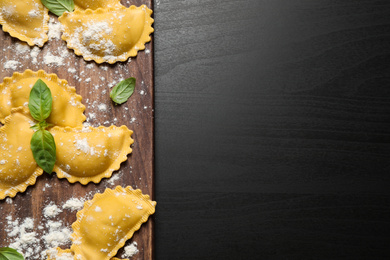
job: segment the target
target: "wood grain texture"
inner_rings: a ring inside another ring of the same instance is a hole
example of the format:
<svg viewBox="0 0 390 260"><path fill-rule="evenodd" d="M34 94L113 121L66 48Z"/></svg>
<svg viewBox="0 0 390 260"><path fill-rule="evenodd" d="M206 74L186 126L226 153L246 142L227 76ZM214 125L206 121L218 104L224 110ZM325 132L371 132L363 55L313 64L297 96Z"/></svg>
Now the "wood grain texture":
<svg viewBox="0 0 390 260"><path fill-rule="evenodd" d="M133 151L126 162L122 163L120 171L115 172L113 176L119 175L119 179L112 181L104 179L98 184L89 184L83 187L80 183L70 184L64 179L59 179L54 175L45 174L37 179L36 185L29 187L25 193L18 194L9 205L5 200L0 202L0 246L7 246L12 239L8 235L5 229L6 225L5 216L10 215L17 218L33 217L36 225L47 221L42 214L43 208L52 202L60 206L67 200L73 197L78 198L84 197L91 198L96 192L103 192L105 188L112 188L118 185L125 186L130 186L141 189L144 194L149 194L154 200L154 126L153 119L154 115L153 62L153 41L145 45L148 52L140 51L137 57L133 58L128 62L99 66L93 62L86 62L71 51L64 59L64 65L60 66L44 63L44 58L49 52L54 55L59 56L66 51L65 41L57 40L52 40L45 44L37 58L38 63L34 65L29 54L19 55L14 48L19 41L10 37L7 33L0 32L1 65L0 78L10 77L14 71L10 69L4 69L4 65L7 60L16 60L21 63L15 71L22 72L27 69L36 70L42 69L49 73L55 73L62 79L68 80L70 86L74 86L77 93L83 97L82 103L86 106L85 114L87 118L87 122L93 126L125 125L134 131L133 138L136 142L132 145ZM154 258L153 246L154 240L154 222L152 217L134 236L130 242L136 241L140 252L131 259L149 260ZM110 85L128 77L135 77L137 81L135 92L128 102L120 106L115 106L109 97ZM68 228L76 219L76 213L64 210L58 217ZM149 8L153 8L152 1L148 0L137 0L133 1L121 1L125 6L146 4ZM107 104L107 110L99 110L99 104ZM76 73L70 73L67 68L76 68ZM36 229L39 235L41 235L41 231Z"/></svg>
<svg viewBox="0 0 390 260"><path fill-rule="evenodd" d="M343 1L327 0L229 0L221 2L211 0L197 1L156 1L156 134L156 194L159 199L159 210L156 217L156 253L159 259L386 259L390 256L388 244L390 231L390 173L390 94L389 90L390 38L390 2L385 0L347 0Z"/></svg>

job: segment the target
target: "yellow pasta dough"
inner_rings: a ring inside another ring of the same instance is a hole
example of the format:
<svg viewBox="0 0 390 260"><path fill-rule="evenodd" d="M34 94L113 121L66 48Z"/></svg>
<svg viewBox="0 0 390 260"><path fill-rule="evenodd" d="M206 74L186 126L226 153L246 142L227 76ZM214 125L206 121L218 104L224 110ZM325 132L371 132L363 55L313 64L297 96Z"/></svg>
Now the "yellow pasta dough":
<svg viewBox="0 0 390 260"><path fill-rule="evenodd" d="M149 196L142 194L140 190L134 190L130 187L125 188L118 186L113 190L107 188L103 194L96 194L92 200L85 202L83 210L77 212L77 220L72 226L74 232L71 236L72 244L71 249L75 254L75 259L82 260L88 260L92 259L101 260L108 260L115 256L120 248L124 246L125 242L133 236L134 232L138 230L142 224L146 222L151 214L154 214L155 210L156 202L150 200Z"/></svg>
<svg viewBox="0 0 390 260"><path fill-rule="evenodd" d="M92 10L88 9L84 11L77 11L70 13L64 13L59 19L65 29L61 39L67 41L68 48L73 49L77 55L82 55L84 59L88 61L93 60L98 63L108 62L112 64L118 61L124 61L131 57L136 56L139 50L145 50L145 43L151 41L150 34L155 30L151 27L154 20L151 17L152 11L144 5L139 7L131 6L127 8L123 6L115 8Z"/></svg>
<svg viewBox="0 0 390 260"><path fill-rule="evenodd" d="M70 183L79 182L86 185L90 181L97 183L103 178L107 178L111 177L113 171L119 169L121 163L127 159L127 155L133 150L129 146L134 142L130 135L134 133L125 126L117 127L116 126L106 127L101 126L97 128L89 127L67 128L55 127L49 130L54 137L56 145L57 160L53 170L59 178L67 178Z"/></svg>
<svg viewBox="0 0 390 260"><path fill-rule="evenodd" d="M0 0L0 23L3 27L3 31L10 33L10 35L28 43L31 46L35 45L42 46L48 39L47 33L48 29L48 19L49 21L48 9L44 7L40 0Z"/></svg>
<svg viewBox="0 0 390 260"><path fill-rule="evenodd" d="M65 250L58 247L58 248L48 250L47 254L48 256L47 260L63 260L74 259L74 253L69 249L65 249ZM114 257L115 258L111 258L111 260L130 260L128 259L121 259Z"/></svg>
<svg viewBox="0 0 390 260"><path fill-rule="evenodd" d="M22 114L22 110L19 108L12 111L11 115L6 118L4 126L0 128L0 199L4 199L6 196L13 197L15 196L17 192L23 192L26 190L27 186L35 184L36 178L43 173L43 170L37 166L30 148L30 141L34 131L29 128L33 123L32 119Z"/></svg>
<svg viewBox="0 0 390 260"><path fill-rule="evenodd" d="M50 116L46 121L52 124L59 126L68 126L72 127L81 126L86 118L83 113L86 107L81 102L82 97L76 94L75 88L69 86L66 80L58 79L57 75L53 74L47 74L42 70L35 72L27 70L23 73L14 73L11 78L5 78L2 84L0 84L0 106L0 122L4 123L4 118L9 115L12 108L23 107L28 111L28 106L29 96L31 89L37 80L40 79L44 81L50 89L52 94L53 99L52 112Z"/></svg>
<svg viewBox="0 0 390 260"><path fill-rule="evenodd" d="M75 8L77 10L81 10L90 9L95 10L99 8L104 8L117 7L121 7L120 0L74 0Z"/></svg>
<svg viewBox="0 0 390 260"><path fill-rule="evenodd" d="M113 171L118 170L122 162L127 160L127 155L132 152L130 145L134 142L131 136L133 132L125 126L118 127L114 126L108 127L83 127L82 123L85 119L83 112L85 108L81 103L81 97L75 94L75 89L69 86L65 80L60 80L55 74L47 74L43 71L33 72L28 70L21 74L16 72L11 78L5 78L0 87L0 121L5 125L1 128L0 135L0 200L8 196L14 196L19 191L24 191L28 185L34 184L36 177L44 172L37 165L32 155L30 144L33 131L30 127L36 123L29 114L28 106L29 92L38 79L42 79L49 87L53 97L52 112L47 121L52 124L48 129L53 135L56 146L56 161L53 170L59 178L67 178L70 183L78 182L85 184L92 182L98 183L103 178L108 178L112 176Z"/></svg>

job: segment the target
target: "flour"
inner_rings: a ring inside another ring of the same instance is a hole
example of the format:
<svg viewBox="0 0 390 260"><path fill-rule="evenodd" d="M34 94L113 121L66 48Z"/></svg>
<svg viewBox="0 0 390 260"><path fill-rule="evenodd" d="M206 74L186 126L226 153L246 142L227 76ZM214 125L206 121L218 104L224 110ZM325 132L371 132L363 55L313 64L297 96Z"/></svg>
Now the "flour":
<svg viewBox="0 0 390 260"><path fill-rule="evenodd" d="M58 206L54 204L49 204L49 205L45 207L43 211L44 213L44 217L49 218L53 218L57 216L58 214L62 212L62 210L58 208Z"/></svg>
<svg viewBox="0 0 390 260"><path fill-rule="evenodd" d="M81 150L83 152L87 154L88 153L90 153L91 149L91 147L89 146L87 138L85 138L81 140L76 140L76 141L75 145L77 150Z"/></svg>
<svg viewBox="0 0 390 260"><path fill-rule="evenodd" d="M124 252L123 257L129 258L132 257L138 253L139 253L139 251L137 247L138 243L134 241L134 242L124 248Z"/></svg>
<svg viewBox="0 0 390 260"><path fill-rule="evenodd" d="M40 48L35 46L32 50L31 49L30 55L32 59L32 63L35 64L37 64L38 63L37 58L41 50Z"/></svg>
<svg viewBox="0 0 390 260"><path fill-rule="evenodd" d="M3 224L8 237L4 244L8 243L9 247L13 248L24 255L25 258L29 260L39 260L46 259L46 250L60 246L65 248L70 247L71 243L70 236L72 232L70 228L64 226L64 223L57 217L62 211L61 209L73 211L76 210L80 210L83 206L83 201L86 199L71 198L61 206L57 205L53 202L51 202L43 208L42 213L44 217L39 223L34 219L30 217L13 219L11 215L5 217L6 222L0 220ZM69 255L64 254L56 260L64 260L73 259L73 257L69 259ZM86 196L92 196L91 194ZM40 234L38 235L38 229Z"/></svg>
<svg viewBox="0 0 390 260"><path fill-rule="evenodd" d="M16 50L18 54L24 54L30 51L30 48L27 44L23 43L18 43L20 42L16 43Z"/></svg>
<svg viewBox="0 0 390 260"><path fill-rule="evenodd" d="M48 65L48 64L52 64L58 66L59 66L63 65L64 59L64 57L62 56L58 56L52 55L50 51L44 56L44 63Z"/></svg>
<svg viewBox="0 0 390 260"><path fill-rule="evenodd" d="M107 107L106 104L102 103L103 104L99 104L98 107L99 111L107 111Z"/></svg>
<svg viewBox="0 0 390 260"><path fill-rule="evenodd" d="M84 199L72 198L65 202L65 204L61 207L64 209L68 209L72 211L78 211L82 209L84 204Z"/></svg>
<svg viewBox="0 0 390 260"><path fill-rule="evenodd" d="M74 68L68 68L68 72L71 73L75 73L78 71Z"/></svg>
<svg viewBox="0 0 390 260"><path fill-rule="evenodd" d="M49 29L48 36L49 40L54 39L58 39L58 41L61 37L62 27L61 23L57 22L56 21L54 18L51 18L49 24Z"/></svg>
<svg viewBox="0 0 390 260"><path fill-rule="evenodd" d="M22 64L18 61L14 60L9 60L4 64L4 68L6 69L10 69L15 70Z"/></svg>
<svg viewBox="0 0 390 260"><path fill-rule="evenodd" d="M28 14L31 18L36 18L40 16L39 10L35 9L31 10Z"/></svg>
<svg viewBox="0 0 390 260"><path fill-rule="evenodd" d="M51 248L53 249L48 250L47 255L48 253L48 257L49 255L51 259L56 260L74 260L74 257L72 253L64 253L60 256L57 256L57 250L55 248Z"/></svg>
<svg viewBox="0 0 390 260"><path fill-rule="evenodd" d="M126 57L126 53L117 54L115 53L117 46L110 40L113 30L112 26L111 26L114 22L109 23L105 21L90 21L77 28L70 34L63 30L64 36L68 38L68 44L74 48L79 50L82 54L85 59L97 59L102 58L106 62L114 62L119 59L120 60L124 60ZM121 23L121 17L119 17L115 23Z"/></svg>

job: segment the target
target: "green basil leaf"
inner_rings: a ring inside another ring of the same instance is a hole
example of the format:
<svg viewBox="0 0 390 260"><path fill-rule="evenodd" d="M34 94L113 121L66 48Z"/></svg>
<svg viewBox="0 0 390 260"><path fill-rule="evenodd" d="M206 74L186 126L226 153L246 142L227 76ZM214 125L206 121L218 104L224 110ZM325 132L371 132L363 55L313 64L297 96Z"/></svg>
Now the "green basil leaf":
<svg viewBox="0 0 390 260"><path fill-rule="evenodd" d="M41 121L43 122L39 122L38 124L41 130L42 129L43 130L51 126L52 126L52 124L45 122L47 121Z"/></svg>
<svg viewBox="0 0 390 260"><path fill-rule="evenodd" d="M41 0L42 4L46 7L53 13L58 16L61 16L65 11L72 12L74 11L74 1L72 0Z"/></svg>
<svg viewBox="0 0 390 260"><path fill-rule="evenodd" d="M40 122L44 120L49 117L52 109L52 99L51 92L47 85L40 79L38 79L36 83L34 85L30 93L29 102L28 106L29 106L30 113L34 119Z"/></svg>
<svg viewBox="0 0 390 260"><path fill-rule="evenodd" d="M122 81L115 86L110 93L110 96L113 101L117 104L121 104L125 102L130 98L133 93L135 88L136 80L136 79L132 77Z"/></svg>
<svg viewBox="0 0 390 260"><path fill-rule="evenodd" d="M32 138L30 143L34 158L37 163L44 171L48 173L52 173L56 159L56 148L54 138L50 132L46 130L42 130L40 129L33 134Z"/></svg>
<svg viewBox="0 0 390 260"><path fill-rule="evenodd" d="M35 131L41 130L41 128L39 124L36 124L32 126L29 128L32 129Z"/></svg>
<svg viewBox="0 0 390 260"><path fill-rule="evenodd" d="M46 122L46 121L43 121L39 122L39 123L32 126L29 128L34 130L35 130L35 131L47 129L47 128L52 126L54 125Z"/></svg>
<svg viewBox="0 0 390 260"><path fill-rule="evenodd" d="M6 247L2 248L0 248L0 260L23 260L25 259L22 254L19 253L14 249Z"/></svg>

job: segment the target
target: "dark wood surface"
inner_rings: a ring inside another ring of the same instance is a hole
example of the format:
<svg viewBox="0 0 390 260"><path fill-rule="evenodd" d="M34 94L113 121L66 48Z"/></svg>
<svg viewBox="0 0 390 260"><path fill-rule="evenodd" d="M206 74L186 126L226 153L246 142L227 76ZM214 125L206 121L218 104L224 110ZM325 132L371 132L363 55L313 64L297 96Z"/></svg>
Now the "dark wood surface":
<svg viewBox="0 0 390 260"><path fill-rule="evenodd" d="M271 0L182 1L178 0L156 0L155 4L156 160L156 196L159 202L156 217L156 260L220 259L389 259L390 207L390 2L386 0Z"/></svg>
<svg viewBox="0 0 390 260"><path fill-rule="evenodd" d="M8 237L5 228L6 224L5 217L10 214L15 218L33 217L36 225L45 223L42 213L43 208L52 201L60 206L67 200L73 197L79 198L84 197L89 197L98 192L103 192L106 187L113 188L118 185L125 186L130 186L141 189L144 194L149 194L154 200L154 149L153 145L154 133L154 125L153 118L154 114L153 65L153 42L147 43L146 48L151 52L139 51L137 58L132 58L130 62L118 63L114 65L108 65L107 71L93 62L86 62L80 57L75 56L72 50L65 60L62 66L47 65L42 61L49 51L54 55L59 56L66 46L65 42L61 40L52 40L45 44L37 59L39 63L33 64L28 52L24 57L16 52L15 45L19 41L10 37L7 33L0 32L1 67L0 78L10 77L15 70L9 69L4 69L4 63L8 60L18 60L21 64L15 71L22 72L27 69L36 70L42 69L49 73L56 73L59 78L67 80L70 86L74 86L83 99L82 103L86 106L85 114L88 122L93 126L125 125L135 133L131 136L136 142L132 145L133 151L128 160L121 165L121 169L113 174L121 177L113 182L103 179L99 185L91 183L85 186L78 183L70 185L66 179L59 179L54 175L45 174L37 179L36 185L29 187L25 193L18 194L9 205L5 200L0 201L1 220L0 225L0 247L7 246L12 239ZM154 226L153 217L134 235L130 242L136 241L140 252L131 259L144 260L153 259ZM109 97L110 89L108 85L119 78L135 77L137 81L135 93L128 102L120 106L115 106ZM69 227L76 219L76 212L63 211L57 218L63 220L65 226ZM135 1L121 1L127 6L131 4L138 5L145 4L152 9L152 0L137 0ZM107 104L108 110L102 112L97 108L100 103ZM68 72L69 67L74 68L78 71L73 74ZM78 75L82 80L75 79L74 75ZM92 63L92 68L85 67ZM35 230L39 235L41 230ZM90 83L85 79L91 78ZM133 123L131 118L136 118ZM100 76L106 78L101 80ZM98 89L94 87L100 85Z"/></svg>

